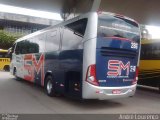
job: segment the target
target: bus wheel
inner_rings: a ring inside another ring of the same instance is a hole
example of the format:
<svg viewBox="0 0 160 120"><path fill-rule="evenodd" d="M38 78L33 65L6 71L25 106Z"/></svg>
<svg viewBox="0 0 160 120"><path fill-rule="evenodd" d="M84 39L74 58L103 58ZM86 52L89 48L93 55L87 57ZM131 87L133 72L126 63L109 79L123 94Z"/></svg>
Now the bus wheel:
<svg viewBox="0 0 160 120"><path fill-rule="evenodd" d="M13 75L14 75L16 80L20 80L21 79L17 77L17 72L16 68L14 68Z"/></svg>
<svg viewBox="0 0 160 120"><path fill-rule="evenodd" d="M45 87L47 95L51 97L54 96L55 96L55 91L53 81L53 77L50 75L48 75L45 80L46 82Z"/></svg>
<svg viewBox="0 0 160 120"><path fill-rule="evenodd" d="M160 95L160 85L159 83L158 88L159 91L158 91Z"/></svg>
<svg viewBox="0 0 160 120"><path fill-rule="evenodd" d="M8 70L10 69L8 65L6 65L5 67L4 65L4 70L6 71L10 71Z"/></svg>
<svg viewBox="0 0 160 120"><path fill-rule="evenodd" d="M16 68L14 68L13 74L16 78L17 75L17 71Z"/></svg>

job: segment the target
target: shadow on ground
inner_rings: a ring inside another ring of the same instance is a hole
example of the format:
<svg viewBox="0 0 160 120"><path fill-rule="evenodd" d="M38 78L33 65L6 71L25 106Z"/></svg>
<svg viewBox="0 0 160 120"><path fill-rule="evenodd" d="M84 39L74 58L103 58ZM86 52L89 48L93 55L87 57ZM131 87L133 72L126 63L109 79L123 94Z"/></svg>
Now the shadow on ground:
<svg viewBox="0 0 160 120"><path fill-rule="evenodd" d="M98 109L109 108L107 109L120 107L124 105L120 103L112 100L79 100L67 97L62 95L57 95L59 96L53 97L51 99L59 101L65 103L69 105L78 107L80 108L89 110L89 109L93 110L93 109L97 110ZM46 97L47 97L51 98L50 97L45 94L44 88L38 85L31 83L27 81L21 80L23 79L17 80L14 78L16 82L19 82L19 84L23 84L24 88L25 86L30 88L31 89L37 91L39 91L43 94L41 95L46 95Z"/></svg>

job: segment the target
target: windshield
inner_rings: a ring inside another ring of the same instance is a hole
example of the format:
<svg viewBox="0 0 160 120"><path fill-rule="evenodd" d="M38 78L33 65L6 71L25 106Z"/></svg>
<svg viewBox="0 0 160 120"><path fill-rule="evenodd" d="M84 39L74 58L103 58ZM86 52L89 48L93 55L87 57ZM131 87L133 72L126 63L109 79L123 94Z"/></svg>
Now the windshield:
<svg viewBox="0 0 160 120"><path fill-rule="evenodd" d="M8 52L0 52L0 58L9 58L8 54L6 53Z"/></svg>
<svg viewBox="0 0 160 120"><path fill-rule="evenodd" d="M122 18L114 16L106 15L101 15L99 16L98 25L98 37L106 37L110 38L109 37L115 38L119 37L117 38L125 38L133 41L139 43L140 39L140 34L138 24L127 19Z"/></svg>

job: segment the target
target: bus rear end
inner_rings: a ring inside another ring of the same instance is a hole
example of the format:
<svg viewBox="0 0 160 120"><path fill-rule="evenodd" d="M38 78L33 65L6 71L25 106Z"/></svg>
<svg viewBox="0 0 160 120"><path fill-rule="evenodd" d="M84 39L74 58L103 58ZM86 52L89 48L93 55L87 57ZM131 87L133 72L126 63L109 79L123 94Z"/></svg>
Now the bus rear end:
<svg viewBox="0 0 160 120"><path fill-rule="evenodd" d="M84 82L83 97L87 99L111 99L116 98L133 96L135 92L138 78L138 67L140 47L140 30L138 24L134 21L133 20L126 17L119 15L102 13L97 16L98 19L97 24L97 36L95 40L96 48L94 55L95 53L95 58L91 59L95 59L95 63L91 63L86 67L88 67L86 71L86 77ZM92 41L93 43L93 40L89 40Z"/></svg>
<svg viewBox="0 0 160 120"><path fill-rule="evenodd" d="M8 50L6 50L0 49L0 70L2 70L9 71L10 61L9 55L8 54Z"/></svg>

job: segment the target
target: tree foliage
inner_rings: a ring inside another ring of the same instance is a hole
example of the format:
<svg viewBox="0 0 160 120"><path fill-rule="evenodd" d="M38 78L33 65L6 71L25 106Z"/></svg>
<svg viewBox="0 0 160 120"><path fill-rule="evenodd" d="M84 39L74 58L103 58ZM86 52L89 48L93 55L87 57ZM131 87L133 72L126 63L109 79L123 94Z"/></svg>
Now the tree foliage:
<svg viewBox="0 0 160 120"><path fill-rule="evenodd" d="M16 40L20 37L22 36L15 34L13 34L0 30L0 49L7 49L11 47Z"/></svg>

